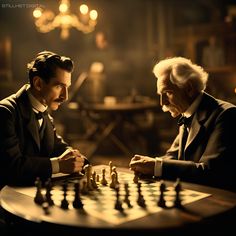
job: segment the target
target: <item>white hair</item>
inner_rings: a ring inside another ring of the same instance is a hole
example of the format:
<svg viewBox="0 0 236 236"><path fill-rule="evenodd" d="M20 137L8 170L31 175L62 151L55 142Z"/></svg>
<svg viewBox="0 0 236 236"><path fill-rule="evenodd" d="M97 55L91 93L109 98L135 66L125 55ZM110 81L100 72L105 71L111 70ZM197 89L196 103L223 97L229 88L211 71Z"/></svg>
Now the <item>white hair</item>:
<svg viewBox="0 0 236 236"><path fill-rule="evenodd" d="M160 61L154 66L153 71L153 72L157 79L165 75L169 74L169 78L171 82L181 88L183 88L189 80L191 80L193 85L196 89L198 92L205 90L208 78L208 73L200 66L193 63L189 59L181 57L174 57L172 58L168 58Z"/></svg>

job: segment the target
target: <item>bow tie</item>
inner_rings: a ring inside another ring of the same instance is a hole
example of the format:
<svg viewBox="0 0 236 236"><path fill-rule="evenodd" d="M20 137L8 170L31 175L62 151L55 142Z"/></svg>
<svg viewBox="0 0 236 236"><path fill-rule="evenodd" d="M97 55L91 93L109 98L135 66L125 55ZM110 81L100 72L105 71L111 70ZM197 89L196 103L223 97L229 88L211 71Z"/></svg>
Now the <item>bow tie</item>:
<svg viewBox="0 0 236 236"><path fill-rule="evenodd" d="M187 126L189 126L191 122L192 118L192 116L188 117L188 118L182 115L179 119L177 124L180 126L182 125Z"/></svg>
<svg viewBox="0 0 236 236"><path fill-rule="evenodd" d="M43 119L48 113L49 112L46 111L42 112L36 112L38 113L34 112L37 120Z"/></svg>

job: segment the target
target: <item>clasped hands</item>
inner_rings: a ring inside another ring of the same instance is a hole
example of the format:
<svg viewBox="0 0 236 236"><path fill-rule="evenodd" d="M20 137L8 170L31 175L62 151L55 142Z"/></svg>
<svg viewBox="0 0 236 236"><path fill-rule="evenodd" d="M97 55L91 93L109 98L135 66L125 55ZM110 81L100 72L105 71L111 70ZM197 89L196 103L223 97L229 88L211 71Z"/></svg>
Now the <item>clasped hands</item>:
<svg viewBox="0 0 236 236"><path fill-rule="evenodd" d="M137 155L135 155L131 160L129 164L130 169L137 173L138 174L150 175L154 175L155 159L147 156Z"/></svg>
<svg viewBox="0 0 236 236"><path fill-rule="evenodd" d="M75 149L68 149L58 158L59 164L59 168L61 173L65 173L68 174L81 171L83 167L85 159L85 156L81 154L79 150Z"/></svg>

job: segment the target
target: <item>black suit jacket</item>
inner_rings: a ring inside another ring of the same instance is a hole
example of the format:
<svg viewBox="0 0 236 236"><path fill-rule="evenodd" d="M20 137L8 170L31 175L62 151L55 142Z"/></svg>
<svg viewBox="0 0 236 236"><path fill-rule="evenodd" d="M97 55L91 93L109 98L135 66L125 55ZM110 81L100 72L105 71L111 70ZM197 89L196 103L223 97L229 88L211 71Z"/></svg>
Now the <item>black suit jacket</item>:
<svg viewBox="0 0 236 236"><path fill-rule="evenodd" d="M69 147L57 133L53 123L52 117L49 114L46 118L47 127L45 131L44 141L40 144L38 128L38 124L32 109L26 90L26 84L16 93L0 101L0 186L3 186L7 184L20 185L29 184L33 184L36 178L39 177L43 180L45 180L51 176L52 172L50 158L59 156L61 154Z"/></svg>
<svg viewBox="0 0 236 236"><path fill-rule="evenodd" d="M177 161L179 158L179 147L181 138L183 133L181 128L176 138L164 157L163 162L163 171L162 176L163 178L172 179L179 177L183 180L210 185L227 189L236 190L236 107L232 104L214 98L208 94L204 92L202 100L193 118L190 131L185 149L185 160L181 161Z"/></svg>

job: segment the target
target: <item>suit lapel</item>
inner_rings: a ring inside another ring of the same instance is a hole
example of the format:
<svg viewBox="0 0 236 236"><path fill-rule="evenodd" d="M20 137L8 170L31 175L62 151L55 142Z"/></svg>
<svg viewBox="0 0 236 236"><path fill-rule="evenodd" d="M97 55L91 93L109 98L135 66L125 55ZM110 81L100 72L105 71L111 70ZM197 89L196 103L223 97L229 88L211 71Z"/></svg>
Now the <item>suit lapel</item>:
<svg viewBox="0 0 236 236"><path fill-rule="evenodd" d="M32 116L28 124L27 123L27 128L29 132L30 133L34 140L37 145L37 146L40 151L40 140L38 126L36 122L38 121L34 118L33 113Z"/></svg>
<svg viewBox="0 0 236 236"><path fill-rule="evenodd" d="M29 85L25 85L16 93L16 97L18 101L18 106L24 123L25 123L29 133L30 133L38 148L39 151L40 149L40 139L39 134L37 121L33 112L32 107L29 100L28 95L26 90Z"/></svg>
<svg viewBox="0 0 236 236"><path fill-rule="evenodd" d="M187 141L185 148L185 150L186 150L201 132L202 129L204 129L204 125L206 120L208 119L212 112L212 108L213 110L216 103L216 100L209 95L205 93L204 92L202 100L193 118Z"/></svg>

